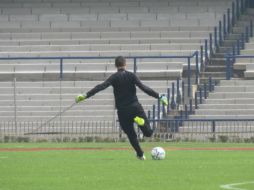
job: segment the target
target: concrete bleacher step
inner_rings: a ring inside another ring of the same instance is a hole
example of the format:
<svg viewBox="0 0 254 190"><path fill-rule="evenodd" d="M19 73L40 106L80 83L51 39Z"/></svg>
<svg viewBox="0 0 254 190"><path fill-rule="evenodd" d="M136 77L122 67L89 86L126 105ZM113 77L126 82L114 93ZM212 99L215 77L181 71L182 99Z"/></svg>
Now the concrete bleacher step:
<svg viewBox="0 0 254 190"><path fill-rule="evenodd" d="M253 109L254 105L254 104L249 104L251 103L245 104L229 104L223 103L225 104L202 104L197 106L201 109L217 109L215 110L220 109L231 109L238 110L247 109L245 110Z"/></svg>
<svg viewBox="0 0 254 190"><path fill-rule="evenodd" d="M195 114L200 115L254 115L254 109L224 109L226 108L222 109L207 109L201 108L203 109L197 110L196 109Z"/></svg>
<svg viewBox="0 0 254 190"><path fill-rule="evenodd" d="M58 106L48 106L50 105L44 106L27 106L25 105L16 107L14 106L2 106L0 107L0 111L6 111L14 113L14 112L15 108L17 110L17 112L22 111L30 112L37 111L43 111L41 112L52 111L59 112L61 107L61 110L63 110L67 108L68 106L65 105L60 107L60 102ZM77 110L77 111L84 110L91 110L95 111L101 108L105 110L114 110L114 106L113 104L103 105L81 105L77 104L71 109L72 111ZM146 109L149 108L150 110L150 105L144 105L145 110Z"/></svg>
<svg viewBox="0 0 254 190"><path fill-rule="evenodd" d="M35 94L32 92L28 92L25 94L20 92L16 92L18 93L16 96L16 100L21 101L19 100L36 101L42 100L45 101L47 100L52 101L56 100L55 101L59 102L61 98L65 100L70 100L74 99L77 94L85 93L87 91L84 90L80 91L74 91L73 94L67 94L63 92L62 93L64 94L60 95L60 91L59 90L59 94L53 94L45 93L41 92L40 94ZM13 99L14 94L5 94L3 93L0 95L1 101L5 101L9 100L9 101ZM103 91L103 93L97 95L96 98L97 99L103 99L103 97L104 95L106 99L110 98L114 98L113 97L112 93L107 93ZM140 93L139 95L142 97L142 96ZM90 87L89 91L91 89Z"/></svg>
<svg viewBox="0 0 254 190"><path fill-rule="evenodd" d="M41 40L62 39L109 39L113 38L130 39L135 38L133 39L140 38L185 38L198 37L203 38L207 37L207 31L201 31L203 30L197 31L165 31L161 30L159 31L125 31L91 32L23 32L13 33L15 32L9 33L11 32L5 33L0 33L0 39L7 40L7 39L12 40Z"/></svg>
<svg viewBox="0 0 254 190"><path fill-rule="evenodd" d="M46 96L53 97L58 96L60 91L64 94L61 94L66 97L70 97L70 96L79 92L83 92L87 91L91 89L98 84L102 84L101 83L93 83L96 85L87 85L86 83L82 84L85 86L66 86L63 84L60 88L60 82L57 83L55 87L51 86L19 86L21 85L16 86L16 93L20 95L21 96L25 96L31 94L36 97L37 96ZM155 90L160 92L164 90L168 87L170 87L170 84L161 84L160 82L153 84L149 82L144 82L144 84L148 85ZM4 96L3 95L7 96L12 94L14 90L13 86L4 87L0 86L1 94L0 96ZM113 90L111 86L102 91L104 95L108 95L112 94ZM137 87L137 95L143 94L141 90ZM157 86L153 86L156 85L157 83Z"/></svg>
<svg viewBox="0 0 254 190"><path fill-rule="evenodd" d="M34 101L28 100L19 100L16 102L17 106L36 106L34 107L41 106L60 106L60 101L53 100L49 99L50 100L32 100ZM83 102L84 106L87 105L113 105L114 103L114 101L113 96L112 98L96 99L94 98L93 100L92 98L84 103ZM156 99L148 97L149 98L139 98L139 101L143 104L148 104L152 105L157 102ZM9 100L0 101L0 104L3 106L14 106L14 103L13 98ZM61 101L62 106L68 106L74 103L74 100L72 99L67 99Z"/></svg>
<svg viewBox="0 0 254 190"><path fill-rule="evenodd" d="M237 97L246 98L253 98L254 96L254 92L233 92L235 93L229 92L218 92L214 93L210 93L209 95L209 98L214 99L220 99L225 98L223 99L232 98L239 98Z"/></svg>
<svg viewBox="0 0 254 190"><path fill-rule="evenodd" d="M33 116L42 117L52 117L58 114L60 112L58 111L45 111L33 110L32 112L30 111L18 111L17 113L17 117L25 117L23 116L30 117L28 116L35 117ZM66 117L74 115L77 117L86 116L94 116L95 111L93 110L87 110L83 109L85 110L70 110L62 114L62 116ZM100 110L96 112L98 116L100 115L105 117L109 117L113 115L114 114L114 110L112 109L109 110L105 109L106 110L101 109ZM0 111L0 113L1 117L8 116L13 116L13 111L7 112L9 111Z"/></svg>
<svg viewBox="0 0 254 190"><path fill-rule="evenodd" d="M26 93L25 89L23 92L17 91L16 90L17 95L16 96L16 100L28 100L32 101L37 100L54 100L59 101L60 97L63 99L70 99L68 100L74 99L74 97L78 94L84 94L90 90L92 89L91 88L87 89L77 90L69 89L69 91L72 91L72 94L66 93L66 91L62 90L62 94L60 94L60 90L58 90L58 94L55 94L55 92L51 93L51 92L36 90L41 92L39 93L41 94L34 94L34 92L28 90ZM96 99L100 99L107 98L105 99L112 98L113 98L113 93L108 91L105 92L105 89L104 91L98 94L96 94ZM8 100L10 100L12 97L13 99L14 94L5 93L1 93L0 95L1 101ZM138 89L137 94L137 96L140 98L144 98L148 96L145 93ZM161 93L166 93L167 87L167 86L160 89L156 88L153 88L156 92Z"/></svg>
<svg viewBox="0 0 254 190"><path fill-rule="evenodd" d="M191 118L202 119L202 118L215 119L243 119L250 118L254 116L254 92L253 94L254 86L254 82L251 80L238 80L222 80L219 85L215 87L214 92L210 93L208 97L204 102L204 103L198 106L198 109L195 110L195 115L191 116Z"/></svg>
<svg viewBox="0 0 254 190"><path fill-rule="evenodd" d="M224 11L226 7L230 7L230 2L221 4L219 0L217 5L211 4L205 4L193 3L189 5L188 1L183 2L179 3L164 1L160 1L160 3L148 3L145 1L137 2L139 1L133 2L116 4L108 1L108 2L89 4L85 2L77 3L78 2L58 3L34 3L24 4L18 7L18 3L16 8L13 4L10 8L7 3L2 8L2 14L6 15L10 14L17 15L17 14L21 15L34 14L32 15L49 14L53 15L58 14L90 14L110 14L110 15L130 13L138 15L144 15L162 13L166 13L171 12L175 14L178 13L184 13L193 14L194 12L207 14L217 12L215 13L220 13ZM60 19L69 19L68 18L57 18ZM44 12L42 12L47 9L50 9ZM126 17L121 18L126 20ZM114 16L110 18L115 18ZM156 19L156 17L151 17Z"/></svg>
<svg viewBox="0 0 254 190"><path fill-rule="evenodd" d="M60 84L60 81L42 81L34 82L28 81L24 82L16 81L16 87L54 87L54 88L58 86L59 88ZM103 82L104 81L62 81L61 83L62 87L71 87L75 88L76 87L80 87L84 88L87 86L94 86ZM149 85L153 87L164 86L166 86L176 81L164 80L145 80L141 82L145 83L143 84ZM0 83L0 87L13 87L14 84L13 81L8 81L10 82L2 82Z"/></svg>
<svg viewBox="0 0 254 190"><path fill-rule="evenodd" d="M240 92L254 92L254 86L250 86L244 85L246 86L234 86L232 89L232 86L216 86L215 88L216 92L233 92L231 93Z"/></svg>
<svg viewBox="0 0 254 190"><path fill-rule="evenodd" d="M244 75L245 79L253 79L254 77L254 69L251 63L253 63L253 60L254 58L238 58L240 59L236 59L236 63L234 65L234 69L239 70L240 70L244 71ZM253 55L254 49L253 42L253 38L252 36L247 44L246 42L245 49L241 50L241 55ZM249 26L249 23L241 23L244 25L248 24ZM248 18L247 20L249 20Z"/></svg>
<svg viewBox="0 0 254 190"><path fill-rule="evenodd" d="M110 115L111 116L97 116L99 115L87 116L84 115L80 116L75 116L71 115L73 116L62 116L62 120L65 121L100 121L113 121L115 119L114 117ZM38 121L38 122L42 121L46 121L52 118L54 116L47 115L49 116L19 116L18 119L19 122L25 122L34 121L34 122ZM14 121L14 117L6 116L0 116L1 121ZM58 120L59 122L59 119Z"/></svg>
<svg viewBox="0 0 254 190"><path fill-rule="evenodd" d="M112 57L112 56L116 57L117 55L130 56L145 56L143 55L150 56L158 56L183 55L189 55L193 54L193 50L128 50L130 51L122 50L113 50L109 51L111 50L100 51L102 50L94 51L84 51L80 50L82 51L37 51L25 52L27 51L19 52L12 51L6 52L0 52L0 56L3 57L22 57L25 53L26 57L62 57L67 56L71 57L80 56L80 57L84 56L97 57L101 56L106 57Z"/></svg>
<svg viewBox="0 0 254 190"><path fill-rule="evenodd" d="M254 77L254 70L253 63L253 59L249 60L249 62L245 63L242 63L242 65L244 65L244 66L243 70L245 70L244 75L245 78L248 79L253 79Z"/></svg>
<svg viewBox="0 0 254 190"><path fill-rule="evenodd" d="M254 77L254 70L248 70L244 72L244 75L246 79L252 79L253 81Z"/></svg>
<svg viewBox="0 0 254 190"><path fill-rule="evenodd" d="M254 49L243 49L245 50L241 50L240 53L243 55L253 55L254 51Z"/></svg>
<svg viewBox="0 0 254 190"><path fill-rule="evenodd" d="M15 77L19 80L58 80L60 76L60 66L59 62L53 61L40 61L34 64L35 60L27 60L19 61L13 60L15 61L1 61L0 66L1 74L0 78L5 81L12 80L13 77ZM75 80L84 79L103 80L116 71L115 67L111 60L99 60L64 60L63 71L64 75L64 80ZM153 78L156 76L163 78L168 77L168 79L175 79L176 77L180 77L183 69L183 65L182 63L187 60L181 59L138 59L138 66L137 74L142 78ZM131 59L130 64L128 63L127 69L133 71L134 67Z"/></svg>
<svg viewBox="0 0 254 190"><path fill-rule="evenodd" d="M90 13L88 12L94 13L113 14L111 13L118 14L124 7L126 12L132 8L142 8L146 10L143 14L150 14L146 12L150 10L146 9L146 7L152 9L150 12L154 13L161 12L170 11L174 13L194 13L190 10L197 10L197 12L206 13L207 11L212 13L216 10L218 12L223 11L225 6L230 6L230 1L224 2L222 3L218 1L217 5L205 3L201 4L197 2L188 3L188 1L180 2L164 1L160 1L160 3L153 3L144 1L138 2L139 1L134 1L127 3L121 2L117 3L113 2L98 2L90 3L80 1L82 2L71 2L57 3L53 2L49 3L43 2L45 3L31 3L23 4L23 7L18 4L15 6L8 7L8 4L5 4L2 9L4 14L27 14L32 12L36 13L36 8L41 6L46 8L53 9L57 12L60 8L60 11L66 13L63 11L70 11L67 13L81 13L80 11L83 10L83 13ZM142 14L137 12L133 12L136 14ZM141 9L137 9L138 12ZM162 9L162 11L159 10ZM40 13L42 12L37 12Z"/></svg>
<svg viewBox="0 0 254 190"><path fill-rule="evenodd" d="M227 104L252 104L250 105L254 104L254 98L245 98L237 97L239 98L235 98L219 99L211 99L209 98L205 100L204 101L205 104L222 104L220 105Z"/></svg>
<svg viewBox="0 0 254 190"><path fill-rule="evenodd" d="M59 72L38 72L33 71L30 73L26 72L18 73L8 73L4 72L0 73L0 80L3 81L9 81L14 79L12 78L15 78L20 81L44 81L42 80L51 81L55 81L60 79L60 75ZM169 70L138 70L137 75L140 79L145 80L176 80L177 78L181 78L182 74L182 69L174 69ZM116 71L99 71L101 72L95 71L78 71L76 72L64 72L62 80L68 80L66 81L73 80L106 80L109 76L115 72Z"/></svg>
<svg viewBox="0 0 254 190"><path fill-rule="evenodd" d="M121 51L126 50L130 51L139 50L149 51L151 50L155 51L162 50L167 50L169 51L173 50L178 49L181 51L185 51L190 50L194 51L196 49L201 45L197 44L146 44L128 44L124 45L116 44L100 44L78 45L73 45L69 44L71 45L47 45L17 46L0 46L0 51L3 52L25 52L25 51L29 52L38 51L42 52L49 51Z"/></svg>
<svg viewBox="0 0 254 190"><path fill-rule="evenodd" d="M103 81L62 81L62 101L60 102L59 86L61 82L57 81L48 82L44 81L39 82L16 82L17 87L16 106L14 106L13 94L14 82L0 82L1 89L0 102L0 117L2 121L13 121L15 107L17 110L17 121L37 121L50 119L59 112L60 108L63 110L74 102L74 97L81 91L85 91L102 82ZM66 113L67 115L63 115L63 121L74 121L82 119L77 115L87 115L81 120L90 121L88 120L98 119L98 121L107 120L114 120L113 113L114 115L114 99L112 91L112 87L85 101L75 106L70 112ZM145 110L145 111L152 110L152 105L158 103L155 99L146 95L138 89L137 95ZM162 81L142 81L161 93L165 92L166 90L173 81ZM112 117L108 117L98 111L98 107L108 113ZM102 116L92 118L95 113ZM71 120L68 115L76 115ZM59 93L57 95L53 92ZM80 114L75 114L77 112Z"/></svg>
<svg viewBox="0 0 254 190"><path fill-rule="evenodd" d="M114 61L115 57L104 58L96 57L84 57L78 58L74 57L73 59L70 57L64 57L63 64L63 69L68 68L72 66L83 66L81 65L88 66L94 66L98 65L99 66L103 65L106 66L111 70L118 71L116 70ZM8 66L12 67L18 65L16 66L26 65L24 66L33 65L42 65L46 67L47 66L56 66L60 67L60 59L62 58L54 57L53 58L53 59L49 57L50 58L34 58L28 59L24 58L24 60L20 59L14 60L8 58L7 60L0 60L0 66ZM145 58L137 58L136 62L137 66L142 65L149 65L154 64L156 68L156 64L166 65L170 64L175 65L182 65L180 64L186 65L186 58L166 58L169 56L161 57L157 56L154 58L149 56ZM130 71L133 71L134 61L134 57L130 57L132 58L127 58L127 64L126 69ZM196 63L194 59L190 60L191 65Z"/></svg>
<svg viewBox="0 0 254 190"><path fill-rule="evenodd" d="M146 26L125 26L122 22L117 24L112 21L110 25L114 24L116 26L106 27L101 25L96 27L85 27L75 26L66 28L62 28L61 25L57 27L51 28L50 28L48 23L45 24L46 26L43 25L43 23L39 22L32 23L30 22L26 23L22 22L22 24L16 24L10 23L12 24L6 23L4 28L0 26L0 32L6 33L10 32L14 33L27 32L76 32L109 32L116 31L114 32L125 31L167 31L165 30L172 31L207 31L208 33L212 31L213 30L213 26L164 26L166 25L160 26L157 25L155 26L150 25ZM69 23L62 23L63 25Z"/></svg>
<svg viewBox="0 0 254 190"><path fill-rule="evenodd" d="M7 40L0 40L0 46L5 46L11 50L11 46L18 46L13 48L13 49L17 48L18 49L32 48L34 46L40 46L36 48L42 48L42 49L47 47L56 48L58 48L53 46L60 46L64 49L69 48L73 46L80 46L90 44L94 46L97 45L97 46L102 45L106 46L107 45L112 47L117 46L121 49L125 49L128 47L127 45L141 46L140 44L146 45L150 48L149 44L162 44L160 45L166 44L168 45L168 49L172 49L174 47L178 48L183 50L186 49L194 50L203 39L199 38L143 38L141 39L93 39L95 40L89 39L71 39L73 40L63 39L41 40L18 40L13 41ZM122 47L120 46L118 45L122 45Z"/></svg>
<svg viewBox="0 0 254 190"><path fill-rule="evenodd" d="M245 86L245 85L250 86L254 86L254 81L252 80L222 80L221 82L220 80L220 85L223 86Z"/></svg>
<svg viewBox="0 0 254 190"><path fill-rule="evenodd" d="M20 100L16 101L17 106L53 106L60 106L60 101L52 100L48 99L46 100L32 100L34 101L28 100ZM91 100L86 102L85 104L90 105L97 104L102 105L106 105L113 104L114 102L113 98L106 98L102 99L91 99ZM14 103L13 98L9 100L6 100L0 101L1 105L4 106L14 106ZM70 105L74 103L74 100L72 99L67 99L63 100L62 100L61 104L63 105L61 106L66 106Z"/></svg>
<svg viewBox="0 0 254 190"><path fill-rule="evenodd" d="M24 48L23 46L48 46L70 46L74 45L78 46L90 44L94 44L94 47L97 43L98 45L96 46L103 45L107 45L111 46L115 45L134 44L168 44L169 47L175 45L179 45L182 49L186 48L184 46L185 44L188 48L192 43L194 48L203 41L203 37L160 37L154 38L156 37L150 38L144 37L142 38L112 38L104 39L96 38L92 39L88 38L84 38L68 39L69 38L63 39L22 39L14 40L4 39L0 39L0 45L3 46L16 46ZM189 50L193 48L189 47Z"/></svg>
<svg viewBox="0 0 254 190"><path fill-rule="evenodd" d="M13 106L2 106L0 107L0 111L4 112L5 111L12 112L12 116L14 113L15 108L17 110L17 112L23 111L30 112L37 111L41 111L45 112L48 111L52 111L59 112L60 110L60 104L57 106L48 106L50 105L42 106L29 106L23 105L25 106L20 106L16 107L12 105ZM77 110L78 111L84 110L97 111L98 109L111 110L115 110L115 108L113 104L110 104L113 102L109 102L109 104L101 105L96 104L94 105L90 105L84 104L80 105L78 104L74 106L71 110L73 111ZM146 110L150 110L152 109L152 105L148 104L144 104L142 105L145 111ZM67 108L69 106L65 105L63 106L61 106L61 110L63 110Z"/></svg>
<svg viewBox="0 0 254 190"><path fill-rule="evenodd" d="M60 81L36 81L38 82L26 81L24 82L16 81L16 87L54 87L54 88L58 86L59 88L60 84ZM71 88L80 87L84 88L87 86L94 86L103 82L104 81L99 81L93 80L95 81L62 81L61 83L62 87L73 87ZM177 82L173 80L143 80L142 82L147 85L154 87L166 86L172 83L173 82ZM0 87L13 87L13 81L8 81L10 82L2 82L0 83Z"/></svg>
<svg viewBox="0 0 254 190"><path fill-rule="evenodd" d="M10 31L12 32L27 31L31 30L40 32L43 31L66 31L71 29L80 31L84 29L88 32L91 28L95 31L99 31L98 29L103 31L122 30L130 28L134 28L139 29L139 27L143 28L144 27L148 28L157 27L178 27L182 28L186 30L187 28L197 30L211 30L212 27L218 23L218 19L213 19L210 23L206 22L209 20L190 19L186 19L176 20L172 19L171 21L167 20L145 20L145 18L142 20L137 20L138 21L136 25L132 22L130 27L130 21L119 21L123 24L120 24L115 21L112 28L111 23L114 22L110 20L88 21L21 21L9 22L3 21L0 27L2 32L6 32ZM125 25L126 22L126 27Z"/></svg>
<svg viewBox="0 0 254 190"><path fill-rule="evenodd" d="M192 115L188 118L193 119L208 119L213 120L220 119L218 120L222 119L220 120L227 119L234 119L232 120L237 119L251 119L254 117L251 115L244 115L246 114L242 115L237 114L235 115Z"/></svg>

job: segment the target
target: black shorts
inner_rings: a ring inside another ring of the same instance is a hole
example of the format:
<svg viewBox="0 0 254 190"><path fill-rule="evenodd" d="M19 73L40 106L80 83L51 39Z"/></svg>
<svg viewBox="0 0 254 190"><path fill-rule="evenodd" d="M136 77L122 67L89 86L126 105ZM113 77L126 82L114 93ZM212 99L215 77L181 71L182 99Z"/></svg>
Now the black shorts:
<svg viewBox="0 0 254 190"><path fill-rule="evenodd" d="M140 129L144 135L144 136L148 137L152 136L153 132L153 131L151 128L150 124L142 106L140 103L136 103L129 106L122 108L118 110L118 116L120 124L122 129L128 136L129 138L129 134L131 136L136 136L136 134L133 126L134 120L135 117L138 116L144 119L145 121L145 122L144 126L139 126Z"/></svg>

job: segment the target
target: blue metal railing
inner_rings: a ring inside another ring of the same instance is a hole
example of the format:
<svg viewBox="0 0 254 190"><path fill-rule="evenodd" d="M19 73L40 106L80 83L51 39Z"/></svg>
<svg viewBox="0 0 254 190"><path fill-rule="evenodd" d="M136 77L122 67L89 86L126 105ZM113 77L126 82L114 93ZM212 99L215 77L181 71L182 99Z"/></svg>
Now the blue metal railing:
<svg viewBox="0 0 254 190"><path fill-rule="evenodd" d="M228 134L233 133L246 133L244 134L254 133L254 129L253 124L254 124L254 120L253 118L239 119L190 119L185 117L187 116L183 114L183 116L176 119L164 119L156 120L150 119L150 122L157 123L157 127L155 132L160 132L161 129L164 128L163 132L180 133L193 133L191 134L197 133L195 134L201 133L199 134L206 133L224 133Z"/></svg>
<svg viewBox="0 0 254 190"><path fill-rule="evenodd" d="M223 41L229 33L233 32L232 30L236 23L240 18L241 15L245 13L248 7L250 6L248 0L235 0L232 4L231 9L229 8L227 9L227 13L223 15L223 20L219 22L218 26L214 27L214 32L209 34L209 46L206 38L204 45L200 47L200 62L201 68L206 67L208 60L216 51L218 47L222 46ZM237 39L237 43L233 45L231 57L226 57L227 65L227 69L226 76L227 80L232 74L232 65L237 57L236 56L240 54L240 49L244 49L245 43L249 41L249 37L253 37L253 24L250 20L250 26L247 26L244 33L242 35L241 41ZM206 99L208 95L208 92L213 92L215 84L210 75L208 82L208 87L206 83L201 87L197 90L199 91L195 93L194 102L196 110L199 104L203 104L203 98ZM183 114L181 111L180 118L188 118L188 115L192 113L192 100L190 100L189 105L190 111L185 103L184 112ZM195 70L196 72L196 79L195 83L198 84L199 69L197 66ZM191 76L190 64L188 64L188 76ZM212 120L213 125L215 126L215 120ZM171 99L173 103L175 102L174 98ZM189 80L188 81L188 87L190 87ZM189 58L187 62L190 62ZM175 95L172 93L172 97ZM176 123L180 123L183 121L181 121ZM188 94L190 92L188 89ZM197 99L199 95L199 100ZM195 65L198 66L198 64ZM204 61L203 59L204 56ZM174 94L174 89L173 92ZM228 120L231 121L233 120Z"/></svg>
<svg viewBox="0 0 254 190"><path fill-rule="evenodd" d="M241 49L245 49L245 37L243 36L245 36L243 32L241 35Z"/></svg>
<svg viewBox="0 0 254 190"><path fill-rule="evenodd" d="M205 119L180 119L183 121L190 121L197 122L201 121L205 122L209 121L214 122L212 121L223 122L228 122L226 121L231 122L246 121L246 122L249 121L253 121L254 123L254 118L238 119L239 118L231 119L209 119L203 118ZM172 121L181 120L179 119L153 119L155 120L151 119L149 120L151 121L160 122L160 121L164 122L165 121Z"/></svg>
<svg viewBox="0 0 254 190"><path fill-rule="evenodd" d="M195 57L195 63L196 67L195 76L196 82L198 81L199 73L199 61L198 57L199 55L198 50L190 55L180 56L174 56L176 55L168 56L134 56L124 57L127 59L132 59L134 65L133 70L134 74L138 72L138 60L141 59L168 59L172 58L181 59L187 59L188 69L187 74L188 72L187 81L188 97L192 96L191 95L191 79L192 75L191 68L191 59ZM64 60L79 60L83 59L88 60L99 60L103 59L108 60L112 59L113 61L116 57L10 57L8 58L0 58L0 60L59 60L60 68L60 79L58 80L62 80L64 76ZM176 91L174 90L174 83L172 83L172 88L171 109L173 108L174 109L177 104L174 97L175 97L175 92L176 92L177 95L177 100L180 99L180 90L179 77L177 80L177 87ZM159 100L157 103L157 115L155 112L156 108L155 104L154 106L153 104L153 111L152 116L155 120L156 116L159 120L160 119L161 109L164 115L167 109L168 112L170 108L169 105L166 110L161 104ZM170 90L167 91L167 96L170 97ZM186 88L181 89L184 91L185 89ZM182 92L183 94L186 92ZM179 101L178 104L180 103Z"/></svg>
<svg viewBox="0 0 254 190"><path fill-rule="evenodd" d="M60 76L62 79L64 72L63 70L64 66L64 60L79 60L83 59L88 60L96 60L103 59L107 60L114 59L116 58L111 56L107 57L90 57L88 56L84 57L80 56L82 57L7 57L1 58L0 56L0 60L59 60L60 62ZM173 58L180 59L184 58L189 60L195 57L198 57L198 51L197 51L190 55L176 56L177 55L168 56L128 56L124 58L128 59L132 59L134 64L134 73L136 73L138 69L138 65L137 63L138 59L171 59ZM196 64L199 64L197 59L196 62L197 60ZM190 61L188 61L188 64L190 64Z"/></svg>
<svg viewBox="0 0 254 190"><path fill-rule="evenodd" d="M219 46L222 46L223 37L222 34L223 30L222 32L222 23L223 22L219 21Z"/></svg>
<svg viewBox="0 0 254 190"><path fill-rule="evenodd" d="M217 38L218 34L217 31L217 27L214 27L214 42L215 52L217 50L218 46L218 42Z"/></svg>
<svg viewBox="0 0 254 190"><path fill-rule="evenodd" d="M231 23L232 21L232 26L236 25L235 24L236 17L235 6L235 2L232 2L232 18Z"/></svg>
<svg viewBox="0 0 254 190"><path fill-rule="evenodd" d="M198 105L203 103L203 99L207 99L209 93L213 91L214 90L215 82L212 78L213 77L209 76L208 81L208 83L206 83L206 82L201 85L200 84L197 90L194 95L194 102L193 104L192 99L189 103L189 109L188 113L191 114L193 114L193 111L192 106L194 105L196 110L197 108L198 110Z"/></svg>
<svg viewBox="0 0 254 190"><path fill-rule="evenodd" d="M250 24L250 37L253 37L253 21L251 19Z"/></svg>
<svg viewBox="0 0 254 190"><path fill-rule="evenodd" d="M231 16L230 11L230 10L228 7L227 12L227 33L230 33L231 24L230 19L230 14Z"/></svg>
<svg viewBox="0 0 254 190"><path fill-rule="evenodd" d="M218 26L219 27L215 26L213 31L214 32L209 34L209 46L206 38L205 42L204 49L205 59L205 63L210 58L219 46L222 46L223 41L230 32L231 34L233 28L238 20L239 20L241 15L244 14L249 6L248 0L236 0L232 2L231 8L228 8L226 14L224 14L222 20L219 21ZM249 29L246 29L245 33L244 35L246 39L253 36L253 26L252 21L251 21ZM246 35L246 33L250 33L250 35Z"/></svg>
<svg viewBox="0 0 254 190"><path fill-rule="evenodd" d="M250 58L254 58L254 55L239 55L227 54L225 55L226 61L226 80L230 80L232 78L233 70L234 60L238 59L239 58L246 58L244 59Z"/></svg>
<svg viewBox="0 0 254 190"><path fill-rule="evenodd" d="M237 40L237 45L236 43L237 51L237 55L240 55L240 48L241 50L240 45L240 40Z"/></svg>
<svg viewBox="0 0 254 190"><path fill-rule="evenodd" d="M230 53L225 54L226 64L226 79L229 80L231 79L233 71L233 66L237 58L254 58L250 55L242 56L240 56L240 50L246 49L245 48L245 43L248 43L250 37L253 37L253 22L251 19L249 26L246 26L245 28L245 32L241 34L241 36L240 40L237 40L236 44L234 44L232 48L232 52Z"/></svg>
<svg viewBox="0 0 254 190"><path fill-rule="evenodd" d="M156 119L154 120L150 118L149 119L151 125L155 122L154 134L178 134L176 135L168 136L173 139L179 140L179 137L187 138L186 134L190 134L189 138L199 140L201 140L200 137L204 137L201 139L212 137L217 138L221 135L236 137L243 139L249 138L253 139L254 131L254 119L186 119L183 114L183 117L176 119L162 119L160 120ZM58 124L54 122L48 124L50 126L44 126L37 132L33 131L44 122L18 122L18 131L15 130L14 125L14 121L10 122L0 122L0 137L2 140L4 136L22 136L25 134L44 135L40 137L52 139L52 135L59 135L59 134L77 137L81 136L86 137L92 137L94 138L99 136L106 137L114 137L114 139L123 137L123 134L118 121L115 126L114 122L104 121L72 121L74 122L64 121L63 124L64 127L48 127ZM7 140L6 142L11 142Z"/></svg>
<svg viewBox="0 0 254 190"><path fill-rule="evenodd" d="M222 44L228 34L232 32L232 29L240 18L240 16L246 12L248 7L250 7L250 3L249 0L236 0L232 2L231 8L227 8L227 13L223 15L223 20L218 22L218 27L216 26L215 25L213 33L209 33L209 46L207 38L205 41L204 47L204 52L205 58L204 63L201 61L202 66L206 67L206 64L212 55L216 52L217 48L223 45L224 44ZM232 65L235 61L235 56L240 54L240 50L245 48L245 43L248 42L250 37L253 37L253 21L251 20L249 25L245 27L244 33L241 34L240 40L236 40L238 41L232 46L232 52L230 53L228 51L225 57L227 63L226 68L227 72L226 75L226 79L229 79L232 74ZM201 47L200 50L201 54L203 54L203 47ZM229 53L230 54L232 55L232 57L228 58ZM230 65L230 61L231 63L232 61L231 66Z"/></svg>
<svg viewBox="0 0 254 190"><path fill-rule="evenodd" d="M241 15L244 14L249 6L245 4L247 0L235 0L232 4L231 8L228 8L226 14L223 14L223 19L219 21L218 26L215 26L213 32L209 34L209 40L205 39L204 46L200 46L200 63L202 68L206 68L208 61L211 57L217 50L217 49L223 45L223 40L225 40L229 33L233 32L232 30L236 23L240 18ZM240 49L244 49L245 42L249 41L249 37L253 36L253 24L250 20L250 26L246 27L245 31L242 35L241 40L237 40L237 43L233 45L231 53L233 57L240 54ZM211 77L209 77L208 87L204 84L203 88L199 88L194 97L195 103L195 108L198 108L198 104L203 102L203 98L207 98L207 91L211 92L214 88L214 85L212 81ZM232 69L230 65L231 61L235 62L234 58L226 58L227 62L226 75L227 80L232 74ZM204 61L203 59L204 56Z"/></svg>
<svg viewBox="0 0 254 190"><path fill-rule="evenodd" d="M226 24L226 16L224 13L223 18L223 24L222 22L223 28L223 39L225 39L227 33Z"/></svg>

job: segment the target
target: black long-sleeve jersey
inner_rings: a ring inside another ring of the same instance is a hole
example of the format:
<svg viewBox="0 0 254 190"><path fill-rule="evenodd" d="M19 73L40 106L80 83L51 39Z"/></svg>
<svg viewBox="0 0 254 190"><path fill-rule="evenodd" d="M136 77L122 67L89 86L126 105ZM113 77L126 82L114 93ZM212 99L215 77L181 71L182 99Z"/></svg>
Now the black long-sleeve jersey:
<svg viewBox="0 0 254 190"><path fill-rule="evenodd" d="M136 86L137 86L143 91L147 94L155 98L159 98L159 94L147 86L143 84L140 80L134 73L127 71L123 69L119 69L116 73L112 74L107 80L100 84L94 87L94 88L87 92L87 98L88 98L94 95L98 92L105 89L111 85L113 86L116 108L120 109L138 102L138 99L136 93Z"/></svg>

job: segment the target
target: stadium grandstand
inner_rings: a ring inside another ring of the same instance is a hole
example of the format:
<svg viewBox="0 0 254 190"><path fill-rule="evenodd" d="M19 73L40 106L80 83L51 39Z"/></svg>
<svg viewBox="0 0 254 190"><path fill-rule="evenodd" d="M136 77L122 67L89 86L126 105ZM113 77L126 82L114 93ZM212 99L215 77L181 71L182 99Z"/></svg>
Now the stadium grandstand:
<svg viewBox="0 0 254 190"><path fill-rule="evenodd" d="M162 94L167 94L170 103L167 108L161 107L160 103L138 90L138 96L154 126L159 125L159 120L174 119L185 121L167 127L159 132L199 131L198 127L192 128L194 121L187 122L188 119L209 119L206 132L214 132L214 128L210 131L211 125L216 119L251 119L254 115L254 85L253 48L253 25L254 11L252 1L248 0L147 0L0 0L0 135L21 135L34 132L42 134L51 133L89 133L97 135L102 131L113 130L118 134L117 117L114 104L114 98L111 87L103 91L99 94L65 112L72 105L77 94L84 93L107 78L115 71L114 64L114 58L119 55L126 56L128 63L128 70L135 72L143 82ZM49 123L45 123L55 116L59 116ZM85 129L85 125L93 126Z"/></svg>

